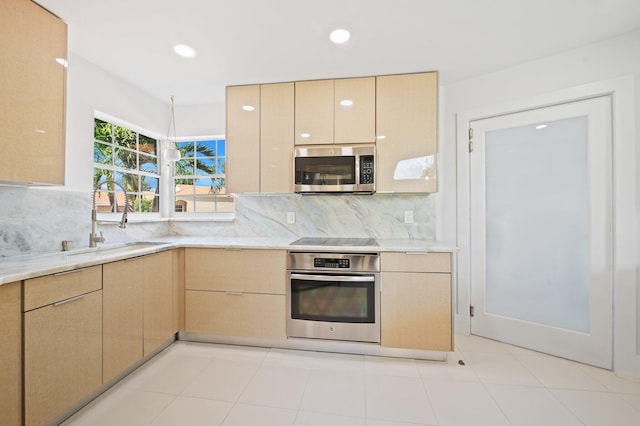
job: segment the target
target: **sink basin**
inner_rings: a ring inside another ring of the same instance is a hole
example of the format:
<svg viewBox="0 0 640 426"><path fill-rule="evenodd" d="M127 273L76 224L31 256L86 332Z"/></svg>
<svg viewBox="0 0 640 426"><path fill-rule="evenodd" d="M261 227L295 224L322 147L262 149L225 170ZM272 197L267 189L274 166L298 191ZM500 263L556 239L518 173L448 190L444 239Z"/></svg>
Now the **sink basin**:
<svg viewBox="0 0 640 426"><path fill-rule="evenodd" d="M82 256L95 257L105 255L118 254L131 252L142 249L169 244L165 242L133 242L131 243L127 243L123 245L107 246L100 246L68 253L66 255L67 258L73 258Z"/></svg>

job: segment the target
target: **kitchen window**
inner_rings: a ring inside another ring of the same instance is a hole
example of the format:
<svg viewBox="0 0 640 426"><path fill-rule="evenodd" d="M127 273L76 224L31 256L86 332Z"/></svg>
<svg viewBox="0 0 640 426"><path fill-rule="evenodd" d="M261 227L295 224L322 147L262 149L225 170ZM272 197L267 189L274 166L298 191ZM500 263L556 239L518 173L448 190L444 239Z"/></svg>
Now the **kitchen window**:
<svg viewBox="0 0 640 426"><path fill-rule="evenodd" d="M158 154L160 145L158 139L108 120L98 118L94 118L94 168L93 185L105 180L114 180L127 190L130 211L137 213L150 213L159 212L160 200L160 172ZM110 184L104 184L96 194L96 206L99 212L112 212L121 211L125 204L124 195L117 186Z"/></svg>
<svg viewBox="0 0 640 426"><path fill-rule="evenodd" d="M178 141L175 144L181 155L181 159L175 163L173 176L175 193L174 212L179 213L222 213L234 211L234 199L232 195L226 193L226 140L222 137L211 137L199 139Z"/></svg>

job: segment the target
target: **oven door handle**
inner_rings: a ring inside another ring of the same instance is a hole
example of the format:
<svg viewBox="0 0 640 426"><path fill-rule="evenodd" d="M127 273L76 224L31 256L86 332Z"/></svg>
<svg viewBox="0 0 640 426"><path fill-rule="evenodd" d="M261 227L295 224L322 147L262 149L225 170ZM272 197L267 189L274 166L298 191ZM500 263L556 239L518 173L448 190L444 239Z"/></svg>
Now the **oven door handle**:
<svg viewBox="0 0 640 426"><path fill-rule="evenodd" d="M361 276L355 276L333 275L317 275L303 274L291 273L291 279L296 279L310 281L332 281L355 282L373 282L375 279L375 277L371 275Z"/></svg>

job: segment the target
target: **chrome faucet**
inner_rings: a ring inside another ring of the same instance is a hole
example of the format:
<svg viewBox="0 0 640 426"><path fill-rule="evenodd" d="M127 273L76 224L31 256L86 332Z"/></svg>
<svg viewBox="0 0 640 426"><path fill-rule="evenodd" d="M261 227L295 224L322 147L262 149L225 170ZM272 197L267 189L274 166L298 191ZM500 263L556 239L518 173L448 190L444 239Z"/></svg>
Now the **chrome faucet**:
<svg viewBox="0 0 640 426"><path fill-rule="evenodd" d="M124 193L125 199L125 205L123 214L119 224L119 228L126 228L127 218L127 213L129 209L129 201L127 192L123 185L111 179L107 179L97 183L93 191L91 217L92 227L90 236L89 247L96 247L98 243L104 243L105 239L102 232L102 230L98 236L97 229L97 221L96 198L96 193L101 186L107 183L111 183L120 187ZM117 199L114 203L117 209Z"/></svg>

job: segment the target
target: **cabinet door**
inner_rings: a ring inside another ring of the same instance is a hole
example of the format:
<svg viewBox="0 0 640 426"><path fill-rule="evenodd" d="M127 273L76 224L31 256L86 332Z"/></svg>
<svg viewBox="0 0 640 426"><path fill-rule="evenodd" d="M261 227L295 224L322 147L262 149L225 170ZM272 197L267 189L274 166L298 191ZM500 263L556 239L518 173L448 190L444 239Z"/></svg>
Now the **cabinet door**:
<svg viewBox="0 0 640 426"><path fill-rule="evenodd" d="M286 339L286 296L282 295L240 293L207 291L196 291L186 290L186 328L188 332L233 336L252 337L270 339Z"/></svg>
<svg viewBox="0 0 640 426"><path fill-rule="evenodd" d="M338 144L367 143L375 143L375 101L376 97L375 90L375 77L367 77L363 78L335 79L335 99L334 103L335 117L335 131L334 142Z"/></svg>
<svg viewBox="0 0 640 426"><path fill-rule="evenodd" d="M286 250L237 250L188 248L186 252L185 265L185 284L187 289L272 294L285 294L286 284Z"/></svg>
<svg viewBox="0 0 640 426"><path fill-rule="evenodd" d="M141 258L137 258L110 263L103 265L104 339L104 362L103 381L107 382L125 370L143 357L143 287L142 283L143 263Z"/></svg>
<svg viewBox="0 0 640 426"><path fill-rule="evenodd" d="M334 141L334 80L318 80L316 81L309 81L295 82L295 145L322 144L332 144Z"/></svg>
<svg viewBox="0 0 640 426"><path fill-rule="evenodd" d="M377 192L404 193L421 193L437 191L436 155L437 151L437 72L397 75L376 77L376 89L377 181Z"/></svg>
<svg viewBox="0 0 640 426"><path fill-rule="evenodd" d="M440 351L452 351L451 274L429 273L381 272L381 346L388 347Z"/></svg>
<svg viewBox="0 0 640 426"><path fill-rule="evenodd" d="M22 422L22 324L21 301L21 286L19 282L0 285L0 338L2 345L0 352L0 413L2 413L2 424L9 426L20 426Z"/></svg>
<svg viewBox="0 0 640 426"><path fill-rule="evenodd" d="M249 85L247 86L228 86L226 94L226 119L227 157L228 167L226 171L227 187L227 193L259 192L260 186L260 85Z"/></svg>
<svg viewBox="0 0 640 426"><path fill-rule="evenodd" d="M24 313L24 386L25 424L37 426L45 424L88 395L102 384L102 291L98 290L81 296L77 299L70 299Z"/></svg>
<svg viewBox="0 0 640 426"><path fill-rule="evenodd" d="M294 138L294 83L281 83L279 84L269 84L261 86L261 115L260 158L261 162L260 169L260 192L291 193L293 189L293 160Z"/></svg>
<svg viewBox="0 0 640 426"><path fill-rule="evenodd" d="M0 7L0 26L2 33L0 40L0 50L3 56L2 63L3 77L0 81L0 122L3 128L2 147L3 154L0 158L0 181L28 183L64 184L65 136L65 88L66 68L57 62L57 58L66 59L67 26L62 21L35 3L22 0L2 0Z"/></svg>
<svg viewBox="0 0 640 426"><path fill-rule="evenodd" d="M172 268L173 262L171 251L164 252L143 257L144 319L144 342L143 347L145 356L153 352L175 336L177 330L174 318L174 288Z"/></svg>

